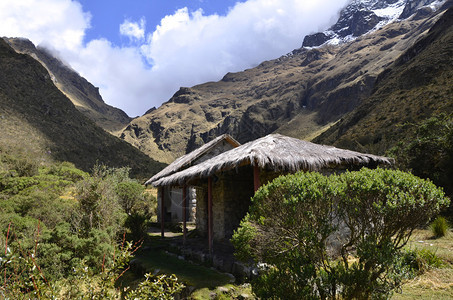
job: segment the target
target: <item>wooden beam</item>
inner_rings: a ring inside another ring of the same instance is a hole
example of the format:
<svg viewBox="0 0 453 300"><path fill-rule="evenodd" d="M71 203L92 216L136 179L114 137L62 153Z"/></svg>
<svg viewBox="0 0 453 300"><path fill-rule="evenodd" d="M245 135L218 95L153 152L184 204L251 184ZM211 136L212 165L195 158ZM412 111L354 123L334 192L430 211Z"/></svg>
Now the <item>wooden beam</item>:
<svg viewBox="0 0 453 300"><path fill-rule="evenodd" d="M258 165L254 165L254 190L255 192L259 189L260 185L260 170Z"/></svg>
<svg viewBox="0 0 453 300"><path fill-rule="evenodd" d="M183 187L183 191L182 195L183 199L182 207L183 211L182 213L183 217L183 244L185 244L186 238L187 224L186 226L187 214L187 187L185 184Z"/></svg>
<svg viewBox="0 0 453 300"><path fill-rule="evenodd" d="M161 237L164 238L164 234L165 216L165 206L164 202L165 198L164 193L165 195L165 187L161 187Z"/></svg>
<svg viewBox="0 0 453 300"><path fill-rule="evenodd" d="M212 202L212 177L209 177L208 180L208 236L209 252L212 256L213 240L213 221Z"/></svg>

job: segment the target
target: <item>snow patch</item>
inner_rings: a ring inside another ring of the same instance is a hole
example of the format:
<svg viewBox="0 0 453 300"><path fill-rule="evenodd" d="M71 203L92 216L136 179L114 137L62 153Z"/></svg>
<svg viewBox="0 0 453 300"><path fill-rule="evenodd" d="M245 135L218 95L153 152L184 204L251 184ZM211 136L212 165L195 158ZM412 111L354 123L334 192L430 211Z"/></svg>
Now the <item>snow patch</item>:
<svg viewBox="0 0 453 300"><path fill-rule="evenodd" d="M442 0L440 1L436 1L432 3L429 5L427 6L430 7L433 11L437 11L447 0Z"/></svg>
<svg viewBox="0 0 453 300"><path fill-rule="evenodd" d="M404 9L406 2L406 0L401 0L393 4L391 4L387 7L381 9L371 10L379 17L380 17L384 18L388 20L395 20L400 16Z"/></svg>

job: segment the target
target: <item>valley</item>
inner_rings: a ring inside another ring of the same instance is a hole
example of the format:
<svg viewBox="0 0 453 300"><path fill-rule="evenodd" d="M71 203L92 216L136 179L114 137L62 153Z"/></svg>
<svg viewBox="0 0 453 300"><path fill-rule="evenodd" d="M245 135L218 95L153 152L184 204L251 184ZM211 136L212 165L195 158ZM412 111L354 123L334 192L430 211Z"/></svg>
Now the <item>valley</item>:
<svg viewBox="0 0 453 300"><path fill-rule="evenodd" d="M243 144L273 133L360 152L391 157L380 178L371 170L361 177L348 172L326 177L326 182L317 172L300 172L294 180L281 185L289 191L299 193L280 203L286 189L276 196L276 206L266 206L267 185L262 187L263 207L254 206L253 214L266 207L270 216L256 216L255 224L249 215L233 233L246 250L285 246L280 238L301 224L309 225L298 233L322 228L322 218L315 217L333 208L318 199L337 199L344 193L343 204L349 204L351 209L343 217L353 215L360 208L369 215L357 213L357 229L364 222L362 233L398 223L398 230L414 233L398 250L390 247L398 233L389 234L385 244L366 244L381 258L386 255L391 266L381 275L395 274L395 285L402 288L403 294L384 293L393 299L426 297L452 298L453 243L451 229L445 224L445 236L435 236L426 226L430 218L441 214L452 221L453 207L447 203L453 195L453 0L352 0L338 15L338 20L326 30L301 37L301 47L279 57L242 71L228 73L220 80L179 88L170 99L136 117L131 117L102 98L98 88L84 78L51 51L24 38L0 37L0 246L5 247L0 255L0 263L6 274L0 283L0 298L10 292L44 293L38 297L88 297L88 291L102 299L134 299L134 289L151 278L157 279L164 294L172 289L190 299L255 299L257 287L249 283L254 276L231 285L233 275L216 272L223 267L194 221L187 233L181 223L158 222L165 213L164 190L142 184L180 157L225 134ZM237 175L256 160L244 154L235 169L218 167L219 174L190 179L206 196L194 201L205 208L206 229L212 222L212 180L222 196L234 188L245 190L242 185L248 178L257 192L260 182L259 167L247 169L243 178ZM332 259L334 268L342 263L351 270L353 283L365 278L356 245ZM274 234L283 223L276 222L271 229L259 228L274 216L280 221L293 221L285 234ZM319 251L310 257L304 257L286 270L298 270L327 253ZM214 204L222 216L237 213L238 209L222 200ZM249 266L249 274L278 269L276 260L271 265ZM204 153L180 164L178 172L193 168ZM216 246L233 257L230 236ZM215 156L233 147L228 141L210 149ZM189 255L186 233L202 251ZM282 207L300 207L298 216L276 211ZM397 214L411 212L418 217L401 221ZM254 231L267 233L266 238L249 239ZM418 218L428 218L413 228L406 225ZM273 232L276 243L261 246ZM304 202L311 195L320 195L312 203ZM168 187L190 183L174 180ZM278 254L298 249L305 241ZM345 192L348 187L351 193L361 190L356 198ZM355 202L364 199L373 205L359 205ZM144 293L152 289L146 286L137 290ZM241 236L239 228L251 231ZM429 209L433 216L421 216ZM326 231L336 227L326 223ZM161 230L172 233L161 237ZM413 200L416 191L423 195ZM348 180L339 184L341 175ZM289 286L283 280L282 291ZM302 194L313 187L313 193ZM179 279L166 275L176 273ZM315 282L311 276L305 283ZM311 206L319 210L312 214ZM321 244L331 237L327 234Z"/></svg>

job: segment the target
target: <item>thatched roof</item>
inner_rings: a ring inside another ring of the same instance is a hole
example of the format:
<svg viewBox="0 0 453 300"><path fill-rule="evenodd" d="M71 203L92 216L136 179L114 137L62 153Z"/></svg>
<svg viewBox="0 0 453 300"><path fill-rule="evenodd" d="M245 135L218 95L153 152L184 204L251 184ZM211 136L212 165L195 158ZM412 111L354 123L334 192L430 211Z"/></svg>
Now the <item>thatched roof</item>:
<svg viewBox="0 0 453 300"><path fill-rule="evenodd" d="M161 178L168 176L191 166L193 162L212 149L217 145L224 140L230 144L235 148L241 144L238 142L228 134L223 134L195 150L177 159L172 163L168 165L168 166L145 182L145 185L151 184Z"/></svg>
<svg viewBox="0 0 453 300"><path fill-rule="evenodd" d="M336 148L331 146L325 146L277 134L271 134L228 151L187 169L159 179L152 184L156 186L181 185L185 182L197 178L203 178L208 177L219 171L232 169L246 164L257 165L261 168L266 168L278 171L296 172L301 170L312 171L333 167L355 165L362 166L381 164L392 164L391 159L384 157Z"/></svg>

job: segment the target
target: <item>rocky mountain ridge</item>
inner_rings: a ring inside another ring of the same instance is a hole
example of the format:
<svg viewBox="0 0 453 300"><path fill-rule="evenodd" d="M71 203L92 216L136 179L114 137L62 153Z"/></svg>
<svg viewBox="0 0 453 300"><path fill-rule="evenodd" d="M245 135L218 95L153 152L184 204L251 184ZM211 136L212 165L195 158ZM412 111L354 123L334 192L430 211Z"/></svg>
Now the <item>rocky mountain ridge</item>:
<svg viewBox="0 0 453 300"><path fill-rule="evenodd" d="M120 109L111 106L105 103L100 94L98 89L72 69L65 64L47 49L39 46L35 47L33 43L27 39L21 38L3 38L7 43L18 52L30 55L44 66L49 73L54 84L68 97L78 110L95 122L100 127L110 132L121 130L132 120L125 112Z"/></svg>
<svg viewBox="0 0 453 300"><path fill-rule="evenodd" d="M0 127L2 131L0 137L0 155L7 153L17 154L22 152L24 157L34 157L38 161L69 161L85 171L90 171L95 164L104 164L111 167L120 167L127 166L131 168L131 174L140 178L148 178L162 169L164 165L153 160L129 144L108 133L76 109L69 99L55 86L48 71L37 61L29 55L18 53L0 37Z"/></svg>
<svg viewBox="0 0 453 300"><path fill-rule="evenodd" d="M348 8L355 4L356 10L346 9L340 15L339 21L332 27L346 37L351 35L345 28L360 36L337 43L327 43L314 47L303 47L277 59L264 62L257 67L236 73L227 73L220 82L210 82L188 88L184 87L175 93L172 98L157 109L148 111L144 116L134 119L119 136L157 160L169 162L221 134L228 133L241 142L246 142L273 132L277 132L299 138L310 139L324 130L362 103L372 93L377 77L428 31L446 8L444 2L419 0L393 1L363 0L352 2ZM386 13L392 21L385 25L376 11L382 12L392 10L399 13ZM401 16L411 14L408 18L397 20L396 15ZM347 24L346 20L364 20L369 22L351 22ZM383 28L376 28L377 24L383 24ZM368 11L362 8L367 5Z"/></svg>

